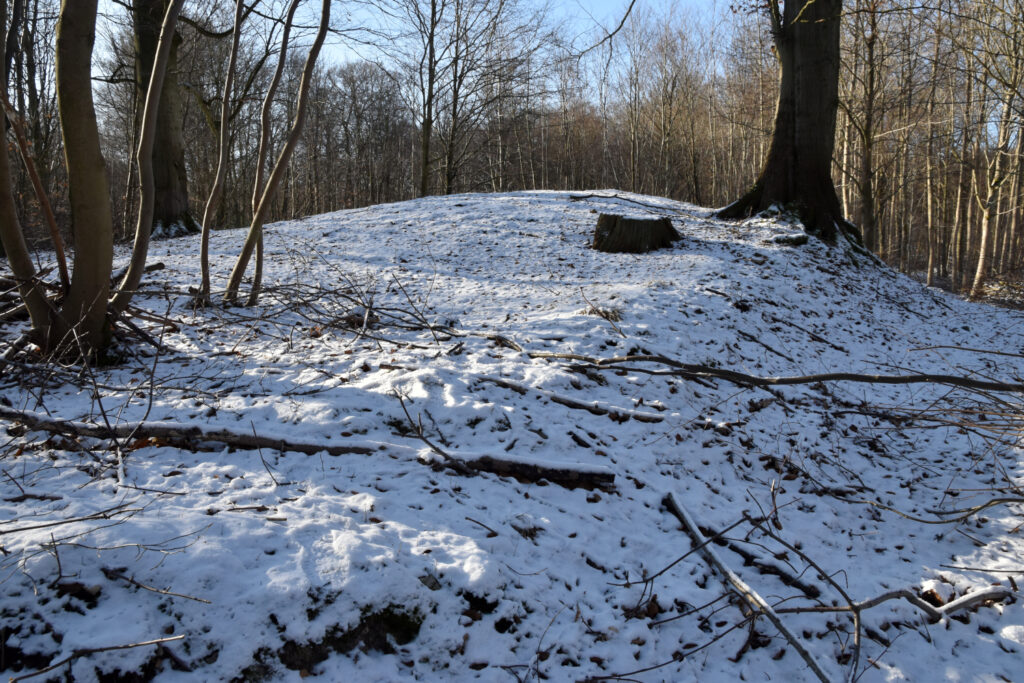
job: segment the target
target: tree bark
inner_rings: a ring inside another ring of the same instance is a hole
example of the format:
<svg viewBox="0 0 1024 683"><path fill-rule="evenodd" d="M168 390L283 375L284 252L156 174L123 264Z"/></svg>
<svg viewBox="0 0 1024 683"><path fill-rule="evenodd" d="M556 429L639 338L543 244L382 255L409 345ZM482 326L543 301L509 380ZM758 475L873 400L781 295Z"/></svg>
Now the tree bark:
<svg viewBox="0 0 1024 683"><path fill-rule="evenodd" d="M222 96L219 136L218 162L215 179L208 198L203 215L200 256L201 274L201 282L200 297L203 303L208 303L211 288L209 266L209 239L217 207L220 201L229 162L230 144L230 129L229 125L231 100L236 68L244 6L243 0L237 0L231 49ZM260 153L264 151L266 134L265 127L261 137ZM258 181L262 174L258 169L257 174ZM262 168L262 157L260 160L260 168Z"/></svg>
<svg viewBox="0 0 1024 683"><path fill-rule="evenodd" d="M102 349L108 341L107 310L113 252L113 228L105 163L102 155L92 94L91 59L95 36L97 0L63 0L56 30L56 86L67 173L75 252L71 289L63 304L62 313L65 320L76 329L76 337L87 353ZM50 337L45 346L52 348L64 340Z"/></svg>
<svg viewBox="0 0 1024 683"><path fill-rule="evenodd" d="M780 67L779 96L772 139L765 164L753 187L742 198L718 212L721 218L741 218L776 205L793 207L798 213L807 231L831 243L841 232L859 243L859 236L855 228L844 219L832 179L832 161L838 100L838 81L840 61L840 17L843 0L809 0L805 2L787 2L780 8L777 0L769 2L772 19L774 44Z"/></svg>
<svg viewBox="0 0 1024 683"><path fill-rule="evenodd" d="M133 250L129 266L110 305L111 312L116 315L124 311L140 284L145 267L153 222L157 194L153 158L153 152L158 134L158 119L161 106L161 95L174 40L176 21L185 0L172 0L161 23L160 36L144 103L136 156L139 178L139 211Z"/></svg>
<svg viewBox="0 0 1024 683"><path fill-rule="evenodd" d="M875 173L874 149L875 135L875 111L877 95L877 74L878 66L875 49L877 40L877 3L871 3L868 9L868 24L870 33L865 38L865 57L864 112L861 134L863 151L858 182L860 197L860 228L865 246L869 249L873 249L876 242L877 217L874 191Z"/></svg>
<svg viewBox="0 0 1024 683"><path fill-rule="evenodd" d="M438 61L436 50L437 31L445 5L444 1L430 0L430 13L424 25L419 27L421 31L425 31L425 58L421 66L420 75L423 100L422 107L422 118L420 136L420 167L419 194L422 198L429 194L431 167L431 140L433 132L435 95Z"/></svg>
<svg viewBox="0 0 1024 683"><path fill-rule="evenodd" d="M673 226L669 218L631 218L618 215L601 213L598 217L592 247L599 251L613 253L644 253L658 249L671 247L673 242L682 238Z"/></svg>
<svg viewBox="0 0 1024 683"><path fill-rule="evenodd" d="M19 293L29 313L33 331L40 342L49 335L52 311L40 282L36 278L36 270L29 251L25 242L17 211L10 171L9 159L5 143L0 151L0 244L3 248L18 286Z"/></svg>
<svg viewBox="0 0 1024 683"><path fill-rule="evenodd" d="M4 46L4 63L3 72L5 93L9 82L14 57L18 50L20 27L24 14L24 0L12 0L10 24L6 36ZM7 22L7 3L3 1L0 5L0 18Z"/></svg>
<svg viewBox="0 0 1024 683"><path fill-rule="evenodd" d="M152 226L157 236L174 236L200 231L190 211L187 174L184 158L183 117L181 99L181 90L178 83L177 50L182 38L175 33L169 56L153 141L154 204ZM133 0L133 16L136 56L136 89L137 113L142 114L156 57L162 21L172 0Z"/></svg>
<svg viewBox="0 0 1024 683"><path fill-rule="evenodd" d="M979 255L970 293L972 300L982 297L984 283L989 274L989 264L993 248L993 234L999 215L997 208L1001 198L1003 187L1007 174L1006 168L1012 124L1012 91L1010 87L1015 84L1009 84L1004 96L997 136L997 144L985 174L986 186L986 194L983 200L980 195L980 187L976 196L981 213L981 222Z"/></svg>

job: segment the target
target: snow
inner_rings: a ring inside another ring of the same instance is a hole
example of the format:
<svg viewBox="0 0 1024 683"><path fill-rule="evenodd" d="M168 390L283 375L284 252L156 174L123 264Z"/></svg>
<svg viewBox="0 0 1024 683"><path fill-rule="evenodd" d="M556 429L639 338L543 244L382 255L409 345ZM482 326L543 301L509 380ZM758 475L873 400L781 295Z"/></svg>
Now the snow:
<svg viewBox="0 0 1024 683"><path fill-rule="evenodd" d="M69 438L7 425L0 455L0 598L5 676L24 675L87 649L185 636L165 644L82 654L49 675L83 681L134 671L159 680L577 680L618 674L634 680L815 680L805 662L765 617L757 619L753 638L743 606L698 551L689 555L691 539L661 502L672 493L708 535L736 524L716 553L751 589L766 599L831 679L851 673L854 629L849 613L786 612L785 608L863 601L903 588L944 604L998 583L1012 594L932 622L908 600L890 600L864 610L860 681L1018 680L1024 616L1016 585L1024 572L1019 503L996 504L953 524L923 523L998 498L1021 499L1019 394L985 395L933 384L886 385L839 382L760 389L661 374L668 366L642 361L602 370L567 357L659 356L766 377L842 371L872 374L942 373L1018 382L1024 373L1024 313L964 301L915 282L841 246L779 243L802 232L779 216L722 224L705 209L654 197L604 191L584 194L541 192L430 198L268 225L266 288L259 308L194 308L188 291L198 280L198 237L155 242L149 259L167 267L148 276L137 303L154 315L138 322L165 350L135 340L120 364L98 369L8 367L0 377L0 403L17 409L90 424L165 423L307 443L365 446L370 455L235 449L210 441L183 450L160 440ZM672 248L640 255L603 254L588 248L598 211L670 217L684 238ZM616 475L611 490L591 490L448 470L425 439L453 459L493 457ZM244 236L239 230L213 234L210 264L221 288ZM743 517L769 516L772 538ZM1 330L5 344L22 332L18 322Z"/></svg>

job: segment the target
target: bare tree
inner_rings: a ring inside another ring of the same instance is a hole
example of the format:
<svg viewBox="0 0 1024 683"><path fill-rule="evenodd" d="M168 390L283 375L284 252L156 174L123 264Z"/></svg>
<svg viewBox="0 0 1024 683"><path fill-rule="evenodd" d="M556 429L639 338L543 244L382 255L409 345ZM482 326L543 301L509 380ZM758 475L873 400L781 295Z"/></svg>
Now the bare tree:
<svg viewBox="0 0 1024 683"><path fill-rule="evenodd" d="M295 114L290 131L267 182L255 211L245 242L230 276L225 295L225 301L234 302L253 252L262 242L263 225L270 207L270 202L280 183L288 166L292 154L299 140L308 106L308 96L314 68L326 35L330 19L330 0L323 0L323 4L319 28L304 65L300 82ZM252 288L247 301L247 305L255 305L260 291L262 274L262 247L257 252Z"/></svg>
<svg viewBox="0 0 1024 683"><path fill-rule="evenodd" d="M63 0L57 30L57 50L56 75L59 109L68 177L75 252L71 289L62 307L63 318L73 327L88 349L101 349L108 341L107 312L113 249L113 236L108 187L100 145L92 94L91 69L97 6L97 0ZM53 329L46 345L51 347L62 340L53 338Z"/></svg>
<svg viewBox="0 0 1024 683"><path fill-rule="evenodd" d="M156 202L156 187L153 160L153 152L163 88L175 35L175 28L184 0L171 0L164 17L143 110L136 159L139 181L139 212L132 254L127 270L110 304L111 312L116 316L124 311L139 286L146 264Z"/></svg>
<svg viewBox="0 0 1024 683"><path fill-rule="evenodd" d="M32 331L37 342L47 350L54 350L66 343L88 355L100 350L107 344L109 333L108 313L123 310L140 278L148 239L148 217L140 210L140 225L146 226L136 244L128 274L117 297L109 303L113 234L108 189L92 94L91 67L97 8L97 0L64 0L56 29L56 83L68 178L75 243L75 261L71 284L59 313L55 312L41 291L13 206L9 167L6 156L0 166L0 210L5 214L1 234L32 322ZM150 135L160 91L160 69L167 65L165 56L156 60L147 106L150 110ZM164 28L173 31L173 23L183 0L175 0L164 21ZM150 149L140 143L139 161L142 166ZM150 176L148 191L151 213L152 189Z"/></svg>
<svg viewBox="0 0 1024 683"><path fill-rule="evenodd" d="M18 285L19 292L29 313L33 330L41 342L50 336L50 328L57 323L56 314L46 297L24 238L13 191L13 185L6 145L6 134L3 147L0 151L0 241ZM3 100L7 101L6 80L3 85Z"/></svg>
<svg viewBox="0 0 1024 683"><path fill-rule="evenodd" d="M232 92L235 76L244 10L244 0L237 0L233 28L232 42L222 97L219 127L218 158L216 175L203 213L200 256L201 274L200 300L208 303L210 292L209 253L209 239L215 214L221 195L228 168L230 149L230 129L229 124ZM291 22L291 14L289 14L289 26Z"/></svg>

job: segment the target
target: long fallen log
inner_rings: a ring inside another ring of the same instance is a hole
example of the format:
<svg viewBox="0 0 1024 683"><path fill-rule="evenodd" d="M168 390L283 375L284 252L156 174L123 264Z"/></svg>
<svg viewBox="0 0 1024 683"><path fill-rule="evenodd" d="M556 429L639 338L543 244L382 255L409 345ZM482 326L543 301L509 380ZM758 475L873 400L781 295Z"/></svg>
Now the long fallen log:
<svg viewBox="0 0 1024 683"><path fill-rule="evenodd" d="M378 450L380 446L373 444L348 445L298 442L251 433L243 433L222 429L204 429L194 425L184 425L166 422L131 422L110 426L57 419L36 412L17 410L0 405L0 418L21 423L32 429L68 436L83 436L102 439L155 439L167 445L181 448L194 449L202 443L217 443L239 448L252 449L262 448L303 453L309 455L324 452L330 455L369 454Z"/></svg>
<svg viewBox="0 0 1024 683"><path fill-rule="evenodd" d="M311 455L321 453L335 456L351 454L370 454L387 447L383 444L354 444L348 445L300 442L260 435L256 433L241 433L223 429L204 429L194 425L188 426L164 422L133 422L110 426L58 419L31 411L16 410L0 404L0 419L20 423L31 429L67 436L106 439L156 440L162 445L194 450L204 443L215 443L242 449L267 449ZM445 454L446 464L464 473L470 471L491 473L533 483L544 481L567 488L611 488L614 484L614 473L604 467L573 463L554 463L525 459L509 459L490 456L454 456Z"/></svg>

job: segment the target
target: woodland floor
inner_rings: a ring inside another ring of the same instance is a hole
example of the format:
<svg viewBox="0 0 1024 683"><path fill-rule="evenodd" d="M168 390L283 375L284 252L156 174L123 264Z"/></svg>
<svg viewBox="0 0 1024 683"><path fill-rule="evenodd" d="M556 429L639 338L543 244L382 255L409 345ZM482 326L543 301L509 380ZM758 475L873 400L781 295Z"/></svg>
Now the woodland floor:
<svg viewBox="0 0 1024 683"><path fill-rule="evenodd" d="M198 237L156 242L150 259L166 266L147 275L134 331L121 342L119 363L94 370L40 363L27 350L0 362L0 671L15 679L54 666L37 680L295 680L767 680L1018 680L1024 639L1021 434L1024 312L963 300L903 276L847 248L797 240L802 230L776 216L722 224L708 210L653 197L604 192L465 195L370 207L268 226L266 293L257 308L194 308L189 290L198 280ZM600 253L589 248L597 212L669 217L684 238L670 248L642 256ZM212 267L222 287L243 233L225 230L212 236ZM753 379L839 372L859 377L756 387ZM884 385L862 375L964 377ZM21 334L21 323L4 323L3 346Z"/></svg>

